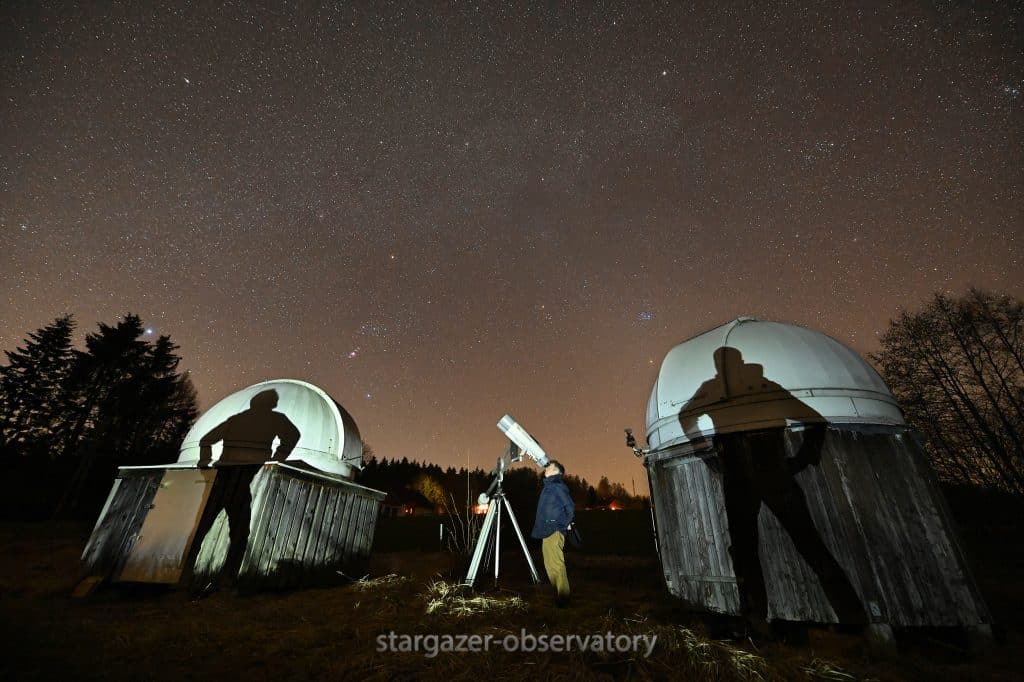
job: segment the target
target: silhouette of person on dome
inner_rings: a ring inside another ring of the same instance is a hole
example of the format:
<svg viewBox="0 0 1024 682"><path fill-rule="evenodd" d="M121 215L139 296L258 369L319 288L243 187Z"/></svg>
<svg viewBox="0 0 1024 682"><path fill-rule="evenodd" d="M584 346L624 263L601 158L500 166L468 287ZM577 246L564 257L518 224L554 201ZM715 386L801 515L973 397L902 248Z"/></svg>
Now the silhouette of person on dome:
<svg viewBox="0 0 1024 682"><path fill-rule="evenodd" d="M251 512L251 483L263 464L268 461L284 461L293 450L300 438L300 430L282 413L274 410L278 403L278 393L271 389L256 394L250 401L250 408L230 417L201 437L199 468L217 467L218 471L194 537L189 558L186 563L187 579L191 583L195 560L205 538L222 508L227 512L230 538L228 553L219 575L218 584L232 583L239 572L248 542ZM212 460L212 445L223 440L222 453L214 466ZM274 439L279 439L278 447L272 452ZM214 584L203 587L203 592L212 589Z"/></svg>
<svg viewBox="0 0 1024 682"><path fill-rule="evenodd" d="M796 549L816 575L841 623L865 624L866 616L860 600L844 571L828 549L816 529L804 495L794 476L809 465L819 465L826 432L826 418L778 384L765 378L762 365L745 362L739 349L722 346L714 352L716 375L704 382L681 408L679 417L684 433L692 440L703 438L697 423L700 416L706 414L724 402L742 405L743 399L757 396L757 430L729 433L714 433L713 442L719 455L724 500L731 541L729 549L736 577L742 612L758 629L766 624L768 608L767 591L759 553L758 517L762 504L768 507L791 538ZM785 429L789 421L805 424L802 443L795 457L786 458Z"/></svg>

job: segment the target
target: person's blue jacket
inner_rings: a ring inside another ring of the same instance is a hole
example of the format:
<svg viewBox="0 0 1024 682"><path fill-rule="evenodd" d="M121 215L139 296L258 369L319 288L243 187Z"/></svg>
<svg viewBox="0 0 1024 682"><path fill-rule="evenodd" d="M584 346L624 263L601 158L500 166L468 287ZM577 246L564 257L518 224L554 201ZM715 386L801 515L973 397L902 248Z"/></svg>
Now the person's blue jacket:
<svg viewBox="0 0 1024 682"><path fill-rule="evenodd" d="M565 532L574 519L575 513L575 506L561 474L557 474L553 476L544 476L543 481L543 488L538 501L535 524L531 534L533 538L542 539L547 537L556 531Z"/></svg>

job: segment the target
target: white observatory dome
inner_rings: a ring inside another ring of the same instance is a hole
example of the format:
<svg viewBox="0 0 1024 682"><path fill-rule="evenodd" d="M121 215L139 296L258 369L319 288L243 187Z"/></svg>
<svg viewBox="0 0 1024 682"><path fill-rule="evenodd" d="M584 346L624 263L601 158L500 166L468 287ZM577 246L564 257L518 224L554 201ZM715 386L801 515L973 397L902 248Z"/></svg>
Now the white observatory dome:
<svg viewBox="0 0 1024 682"><path fill-rule="evenodd" d="M281 422L289 432L296 433L287 427L288 422L297 430L298 440L287 458L289 462L301 461L318 470L351 479L362 462L362 441L357 427L351 415L320 388L302 381L283 379L262 382L229 395L205 412L190 429L181 446L178 463L193 464L200 460L200 440L209 434L211 439L215 437L214 430L224 426L231 417L241 417L271 392L276 393L276 407L270 395L273 413L264 412L248 422L255 435L249 439L236 428L234 434L228 438L236 444L235 451L250 452L249 456L241 456L255 464L270 459L267 442L271 437L275 448L282 439L273 435L273 428L267 426L267 422ZM212 445L213 461L219 460L224 450L224 441L219 440ZM242 459L233 454L233 463L242 463Z"/></svg>
<svg viewBox="0 0 1024 682"><path fill-rule="evenodd" d="M650 397L647 412L647 441L655 449L683 443L700 436L785 426L796 423L851 423L893 425L904 425L901 409L880 376L860 355L825 334L799 326L744 317L729 322L675 346L664 359Z"/></svg>

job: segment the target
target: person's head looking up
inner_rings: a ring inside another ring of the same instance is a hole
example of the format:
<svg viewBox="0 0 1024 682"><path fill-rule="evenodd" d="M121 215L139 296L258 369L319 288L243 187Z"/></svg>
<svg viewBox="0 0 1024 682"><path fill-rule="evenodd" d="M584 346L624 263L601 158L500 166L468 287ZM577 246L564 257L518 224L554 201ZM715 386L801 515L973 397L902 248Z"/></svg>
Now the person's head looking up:
<svg viewBox="0 0 1024 682"><path fill-rule="evenodd" d="M565 468L561 463L555 460L549 460L549 462L543 469L545 478L547 477L564 474Z"/></svg>

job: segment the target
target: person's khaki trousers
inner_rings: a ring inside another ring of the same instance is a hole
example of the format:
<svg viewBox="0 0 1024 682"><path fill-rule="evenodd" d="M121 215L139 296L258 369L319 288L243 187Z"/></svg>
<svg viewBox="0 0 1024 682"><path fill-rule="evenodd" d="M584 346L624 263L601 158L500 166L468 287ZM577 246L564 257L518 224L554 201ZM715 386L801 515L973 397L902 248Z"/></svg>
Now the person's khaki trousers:
<svg viewBox="0 0 1024 682"><path fill-rule="evenodd" d="M570 590L564 555L565 536L560 532L556 531L542 540L542 552L545 569L551 584L555 587L557 594L560 598L568 598Z"/></svg>

